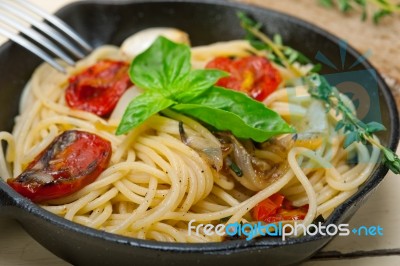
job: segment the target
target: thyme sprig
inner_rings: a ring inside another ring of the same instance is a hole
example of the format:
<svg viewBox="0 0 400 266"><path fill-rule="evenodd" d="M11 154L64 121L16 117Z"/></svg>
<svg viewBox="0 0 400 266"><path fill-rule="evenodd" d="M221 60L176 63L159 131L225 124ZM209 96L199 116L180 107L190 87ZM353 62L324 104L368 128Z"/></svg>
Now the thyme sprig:
<svg viewBox="0 0 400 266"><path fill-rule="evenodd" d="M312 74L304 78L309 88L308 91L311 96L323 102L328 110L336 110L337 115L341 114L342 116L341 120L337 123L335 129L336 131L343 130L346 135L344 143L344 148L346 148L354 142L361 142L365 144L369 143L375 146L381 150L383 154L383 162L393 173L400 174L400 159L395 153L382 145L373 138L373 134L377 132L387 130L382 124L374 121L367 123L367 124L358 119L351 109L343 101L337 88L331 86L323 76L316 74Z"/></svg>
<svg viewBox="0 0 400 266"><path fill-rule="evenodd" d="M324 77L316 73L308 72L310 73L303 78L309 87L308 91L311 96L323 102L328 110L336 110L337 114L342 116L341 120L336 124L335 131L343 130L345 136L344 148L355 142L361 142L365 144L369 143L375 146L381 150L383 154L383 162L394 174L400 174L400 159L394 152L380 144L373 136L373 134L387 129L383 125L377 122L370 122L366 124L357 118L350 107L345 104L340 95L340 92L334 87L330 85ZM253 46L265 49L275 54L282 64L301 75L300 69L293 65L296 60L290 60L283 51L285 47L280 39L279 43L273 41L259 29L263 26L259 22L255 22L243 13L237 13L241 23L242 27L246 30L247 34L246 38L251 42Z"/></svg>
<svg viewBox="0 0 400 266"><path fill-rule="evenodd" d="M307 57L305 55L289 46L285 46L282 41L282 37L278 34L275 34L272 39L263 33L261 29L263 25L260 23L255 21L242 12L238 12L237 15L240 20L242 28L246 31L246 38L255 49L260 50L264 50L269 51L267 55L268 59L276 63L289 69L294 74L299 77L304 75L298 66L312 64L312 61ZM318 72L322 66L319 64L315 64L309 72ZM298 65L293 64L296 62Z"/></svg>
<svg viewBox="0 0 400 266"><path fill-rule="evenodd" d="M368 4L375 6L376 11L373 12L372 17L373 21L375 24L379 23L382 18L389 15L396 14L394 13L400 14L400 4L399 2L396 4L389 0L317 0L324 6L330 8L337 7L341 11L345 13L356 8L357 7L361 9L362 13L361 17L364 22L368 17Z"/></svg>

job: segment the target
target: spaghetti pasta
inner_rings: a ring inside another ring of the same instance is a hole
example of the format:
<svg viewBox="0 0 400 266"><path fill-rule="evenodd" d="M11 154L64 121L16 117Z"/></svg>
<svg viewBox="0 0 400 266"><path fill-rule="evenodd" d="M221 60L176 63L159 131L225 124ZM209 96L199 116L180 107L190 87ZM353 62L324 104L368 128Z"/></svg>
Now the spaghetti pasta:
<svg viewBox="0 0 400 266"><path fill-rule="evenodd" d="M206 160L207 154L202 154L201 142L222 149L221 139L234 137L214 134L205 126L189 117L170 111L154 115L143 124L126 135L118 136L114 134L121 115L111 115L112 119L102 118L88 112L72 109L67 106L64 96L69 77L103 59L130 60L117 46L102 46L80 62L66 74L59 73L46 64L41 65L34 73L21 98L20 111L12 134L0 132L0 140L8 143L7 153L0 152L0 174L4 180L18 176L36 156L50 144L56 136L67 130L80 130L95 134L109 141L112 147L112 154L109 166L100 175L95 182L70 195L40 205L47 210L74 222L104 231L137 238L173 242L211 242L224 240L217 235L209 236L205 234L188 234L188 222L195 219L197 223L217 223L254 222L251 211L257 204L278 192L290 199L295 207L308 205L308 211L301 223L307 226L319 215L326 217L339 205L349 198L369 176L378 160L379 151L376 147L369 151L362 143L354 143L345 150L342 147L343 137L334 130L336 121L341 118L332 113L319 112L325 128L320 129L316 140L307 140L303 143L293 140L292 136L283 136L255 148L249 160L255 157L266 172L272 173L270 178L262 179L245 168L243 177L228 171L220 171ZM309 108L320 108L308 94L304 85L288 88L280 88L267 97L264 103L288 121L307 120ZM194 68L204 68L209 61L218 56L242 57L255 54L260 55L264 53L253 49L247 41L232 41L192 48L192 64ZM233 139L232 144L238 152L236 160L244 159L249 150L246 143ZM289 70L276 66L285 81L294 77ZM192 144L186 144L181 140L180 124L187 135L193 139ZM357 165L350 167L347 161L349 154L356 154L359 161ZM293 122L303 132L315 130Z"/></svg>

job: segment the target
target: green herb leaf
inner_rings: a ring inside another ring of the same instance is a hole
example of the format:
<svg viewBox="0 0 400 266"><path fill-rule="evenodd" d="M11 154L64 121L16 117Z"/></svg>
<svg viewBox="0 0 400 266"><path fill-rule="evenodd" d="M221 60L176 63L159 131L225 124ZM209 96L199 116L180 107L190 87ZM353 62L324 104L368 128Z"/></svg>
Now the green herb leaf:
<svg viewBox="0 0 400 266"><path fill-rule="evenodd" d="M273 36L273 40L275 44L279 45L283 45L283 41L281 36L280 34L276 34Z"/></svg>
<svg viewBox="0 0 400 266"><path fill-rule="evenodd" d="M341 129L345 126L345 123L341 120L336 124L335 131L339 131Z"/></svg>
<svg viewBox="0 0 400 266"><path fill-rule="evenodd" d="M213 86L219 79L228 75L224 71L210 69L198 70L191 70L190 60L191 60L190 50L188 46L174 43L163 37L159 37L148 49L133 60L130 70L130 77L135 84L146 91L143 94L132 100L125 112L116 133L120 135L139 125L151 116L169 107L192 116L221 130L228 130L238 137L251 138L257 141L264 141L273 136L283 133L293 132L292 128L276 113L269 109L263 104L254 100L242 93L219 88Z"/></svg>
<svg viewBox="0 0 400 266"><path fill-rule="evenodd" d="M387 160L392 162L395 161L395 156L392 152L392 151L386 148L382 151L384 152L384 156L385 156Z"/></svg>
<svg viewBox="0 0 400 266"><path fill-rule="evenodd" d="M353 9L357 6L360 8L362 13L361 18L364 22L366 20L368 15L367 13L367 9L368 3L374 7L370 8L376 11L373 14L373 23L378 24L383 17L390 15L395 13L400 14L400 4L396 4L390 1L386 0L319 0L319 3L328 8L331 8L335 6L335 2L337 4L336 6L343 12L347 12L352 9Z"/></svg>
<svg viewBox="0 0 400 266"><path fill-rule="evenodd" d="M155 41L146 51L136 57L132 62L129 73L130 77L134 84L145 90L156 90L163 94L170 95L173 91L174 87L182 81L189 73L191 69L190 58L190 50L188 46L183 44L178 44L171 41L164 37L160 36Z"/></svg>
<svg viewBox="0 0 400 266"><path fill-rule="evenodd" d="M362 21L365 21L367 18L368 17L367 8L366 0L355 0L356 4L358 4L361 8L362 12L362 16L361 17Z"/></svg>
<svg viewBox="0 0 400 266"><path fill-rule="evenodd" d="M191 100L197 97L203 93L215 84L220 78L225 77L230 75L225 72L218 70L208 69L206 70L197 70L191 71L189 75L177 85L179 89L178 93L172 96L176 101L182 102L186 102Z"/></svg>
<svg viewBox="0 0 400 266"><path fill-rule="evenodd" d="M228 156L226 159L227 164L232 171L237 175L235 176L241 177L243 176L243 172L238 165L236 165Z"/></svg>
<svg viewBox="0 0 400 266"><path fill-rule="evenodd" d="M383 131L387 129L381 124L377 122L373 121L374 122L370 122L366 125L367 127L367 131L368 133L372 133L380 131Z"/></svg>
<svg viewBox="0 0 400 266"><path fill-rule="evenodd" d="M393 12L389 12L391 11L381 9L381 10L376 11L373 15L373 22L376 24L378 24L382 18L391 14Z"/></svg>
<svg viewBox="0 0 400 266"><path fill-rule="evenodd" d="M293 133L294 129L289 126L277 113L265 107L265 105L252 99L245 94L231 90L217 87L213 87L200 97L194 99L184 104L173 105L173 109L203 121L219 130L230 130L236 136L240 138L250 138L258 142L262 142L273 136L286 133Z"/></svg>
<svg viewBox="0 0 400 266"><path fill-rule="evenodd" d="M344 142L343 147L346 148L352 144L352 143L357 142L358 138L358 136L357 132L352 132L348 134L347 134Z"/></svg>
<svg viewBox="0 0 400 266"><path fill-rule="evenodd" d="M340 10L344 12L346 12L352 9L352 7L349 0L338 0L338 5Z"/></svg>
<svg viewBox="0 0 400 266"><path fill-rule="evenodd" d="M319 63L315 64L314 65L309 72L312 73L317 73L321 71L322 67L323 66Z"/></svg>
<svg viewBox="0 0 400 266"><path fill-rule="evenodd" d="M322 101L327 106L328 110L332 109L337 111L337 113L342 115L342 120L338 122L335 129L338 130L343 129L346 136L344 143L344 148L346 148L354 142L361 142L365 144L369 143L379 148L384 153L383 162L394 174L400 174L400 159L393 151L383 146L372 137L372 133L373 133L387 129L383 125L377 122L370 122L367 124L358 119L348 106L343 102L337 89L329 84L325 78L317 74L313 74L305 78L305 82L309 87L308 91L311 96Z"/></svg>
<svg viewBox="0 0 400 266"><path fill-rule="evenodd" d="M366 0L354 0L357 4L363 7L366 7Z"/></svg>
<svg viewBox="0 0 400 266"><path fill-rule="evenodd" d="M160 93L148 91L138 96L133 100L131 101L126 110L116 132L117 135L125 134L130 130L138 126L144 122L150 117L155 114L169 107L175 103L174 101L166 98Z"/></svg>
<svg viewBox="0 0 400 266"><path fill-rule="evenodd" d="M333 4L333 0L319 0L319 3L324 6L327 7L333 7L334 3Z"/></svg>
<svg viewBox="0 0 400 266"><path fill-rule="evenodd" d="M257 27L257 25L261 25L254 20L247 16L247 14L241 11L239 11L238 13L237 11L237 16L241 22L242 24L242 25L250 27Z"/></svg>
<svg viewBox="0 0 400 266"><path fill-rule="evenodd" d="M348 147L351 143L358 142L365 144L369 143L377 147L384 152L384 156L383 161L388 168L396 174L400 174L400 159L394 152L384 147L372 137L372 133L385 130L385 127L379 123L373 122L366 124L359 120L349 107L343 101L338 90L329 84L325 78L315 73L321 69L321 65L315 65L310 74L304 78L304 82L308 85L308 91L311 96L322 101L325 105L327 112L335 109L337 114L341 114L343 118L336 126L336 130L343 130L346 135L344 147ZM280 39L275 37L273 42L268 36L259 31L259 27L256 28L257 23L252 20L243 13L239 13L238 16L241 21L242 27L247 31L247 39L253 40L251 42L260 41L264 42L265 49L269 51L268 56L270 60L296 71L292 64L294 61L300 63L309 61L307 57L302 58L301 53L296 51L289 47L285 47ZM360 6L363 11L363 16L366 16L366 0L335 0L339 2L340 7L343 11L347 11L353 8L351 1ZM377 14L377 19L390 13L396 12L400 12L400 4L394 5L385 0L377 0L382 10L387 10L391 12L380 12L383 14ZM334 0L318 0L322 4L331 8L334 4Z"/></svg>
<svg viewBox="0 0 400 266"><path fill-rule="evenodd" d="M261 41L252 39L247 39L252 47L256 49L257 50L261 51L262 50L268 50L270 49L266 44ZM280 62L279 64L281 64Z"/></svg>
<svg viewBox="0 0 400 266"><path fill-rule="evenodd" d="M384 162L387 167L394 173L396 174L400 174L400 161L399 157L390 150L386 148L383 149L384 157Z"/></svg>
<svg viewBox="0 0 400 266"><path fill-rule="evenodd" d="M283 44L282 38L279 34L275 34L272 40L265 34L261 32L262 24L252 19L242 12L238 12L237 15L241 22L241 26L246 32L246 38L253 47L258 50L265 50L269 52L267 56L268 59L277 64L286 67L293 72L296 76L303 76L303 74L298 67L292 64L296 62L301 65L310 64L313 62L300 52L290 47ZM314 71L316 72L320 70L321 66L315 66L309 71Z"/></svg>

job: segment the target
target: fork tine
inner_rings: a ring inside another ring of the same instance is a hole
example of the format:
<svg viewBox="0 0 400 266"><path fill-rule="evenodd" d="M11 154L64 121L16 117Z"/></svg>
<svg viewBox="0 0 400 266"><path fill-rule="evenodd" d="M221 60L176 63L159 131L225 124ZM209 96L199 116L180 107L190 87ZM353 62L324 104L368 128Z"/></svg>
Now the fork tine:
<svg viewBox="0 0 400 266"><path fill-rule="evenodd" d="M69 26L67 24L57 17L48 13L39 7L26 0L14 0L33 12L40 16L44 18L69 36L73 39L77 41L78 44L88 52L92 51L92 47L83 39Z"/></svg>
<svg viewBox="0 0 400 266"><path fill-rule="evenodd" d="M42 45L48 49L60 58L70 65L74 65L74 60L71 58L65 53L60 49L52 42L50 40L31 29L25 27L21 24L14 20L9 16L5 14L2 13L0 16L0 21L13 27L23 33L29 37Z"/></svg>
<svg viewBox="0 0 400 266"><path fill-rule="evenodd" d="M0 28L0 34L3 35L8 38L24 47L35 54L54 67L54 68L63 73L67 73L64 67L62 66L57 62L50 56L41 49L31 42L27 40L16 34L2 28Z"/></svg>
<svg viewBox="0 0 400 266"><path fill-rule="evenodd" d="M1 1L0 3L0 7L8 11L14 15L26 21L43 32L62 45L67 49L75 56L79 58L83 58L84 54L71 44L70 41L63 36L52 28L46 24L42 22L36 20L31 17L30 14L16 6L8 4L5 3L7 2Z"/></svg>

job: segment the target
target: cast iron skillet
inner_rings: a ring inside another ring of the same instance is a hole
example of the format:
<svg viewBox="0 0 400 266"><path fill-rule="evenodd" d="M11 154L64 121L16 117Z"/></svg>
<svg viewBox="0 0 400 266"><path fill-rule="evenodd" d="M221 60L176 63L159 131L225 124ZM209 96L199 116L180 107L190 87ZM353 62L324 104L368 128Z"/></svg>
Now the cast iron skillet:
<svg viewBox="0 0 400 266"><path fill-rule="evenodd" d="M207 244L177 244L138 240L119 236L84 227L58 217L38 207L9 188L4 182L0 182L0 215L14 218L19 221L27 232L46 248L61 258L75 265L152 265L158 263L174 265L189 265L194 264L223 265L251 265L292 264L308 258L327 243L332 238L320 235L287 240L285 243L278 239L237 240L228 242ZM189 33L193 45L197 45L242 38L244 34L235 15L237 10L243 10L268 26L266 34L280 33L285 43L298 49L313 59L318 51L325 54L336 65L341 66L338 39L322 30L295 18L273 11L231 2L190 0L165 1L128 1L113 3L95 2L91 1L75 3L60 10L57 14L74 28L94 46L110 43L119 45L128 36L142 29L157 26L177 27ZM11 43L7 43L0 48L0 130L11 130L17 113L18 102L22 89L40 60L20 47ZM388 88L379 75L373 76L379 86L379 93L374 100L379 100L382 122L388 130L379 136L383 143L392 149L396 148L399 136L399 126L398 115L394 100ZM379 165L368 180L354 196L335 210L326 223L338 224L349 219L384 177L387 172L385 167ZM349 47L344 70L348 68L360 55ZM366 61L351 70L373 70L372 66ZM325 67L323 73L337 73L332 69Z"/></svg>

